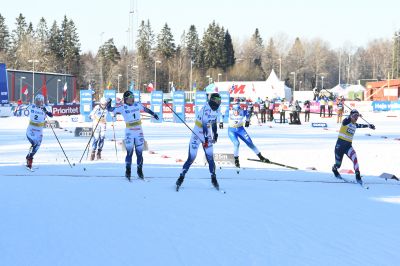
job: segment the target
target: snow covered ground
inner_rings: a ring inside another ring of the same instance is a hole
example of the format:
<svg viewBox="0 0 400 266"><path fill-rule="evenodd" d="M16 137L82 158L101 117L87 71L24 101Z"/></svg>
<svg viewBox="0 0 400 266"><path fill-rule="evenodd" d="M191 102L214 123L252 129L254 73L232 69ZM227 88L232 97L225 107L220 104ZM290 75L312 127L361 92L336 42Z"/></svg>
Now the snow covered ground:
<svg viewBox="0 0 400 266"><path fill-rule="evenodd" d="M357 129L353 144L357 152L364 181L371 188L367 190L355 184L343 183L335 179L330 171L334 158L334 147L339 127L333 119L321 119L316 115L311 115L311 122L328 122L328 129L312 128L308 122L299 126L270 123L259 127L254 121L248 132L264 155L273 161L299 167L298 171L246 160L256 157L243 143L240 148L241 170L239 174L230 165L219 165L217 175L220 185L228 193L222 194L212 188L208 168L204 166L204 156L201 150L179 193L175 192L174 185L187 154L190 132L184 125L171 123L153 124L146 121L143 126L150 152L144 152L144 173L150 182L134 180L130 184L124 177L124 152L121 146L124 124L119 121L116 125L118 160L115 153L112 128L108 127L103 160L90 162L85 157L80 165L79 161L89 137L74 137L74 123L61 122L62 129L54 129L74 167L70 168L51 130L45 128L43 143L34 160L35 172L29 172L23 166L29 146L25 136L26 118L0 118L0 265L319 265L398 265L400 260L400 182L377 177L384 171L400 176L399 150L400 146L400 119L385 113L365 113L365 118L376 125L377 130ZM225 129L219 131L219 140L215 147L215 153L233 153L233 148ZM352 170L352 164L346 156L341 169ZM354 175L342 175L352 180Z"/></svg>

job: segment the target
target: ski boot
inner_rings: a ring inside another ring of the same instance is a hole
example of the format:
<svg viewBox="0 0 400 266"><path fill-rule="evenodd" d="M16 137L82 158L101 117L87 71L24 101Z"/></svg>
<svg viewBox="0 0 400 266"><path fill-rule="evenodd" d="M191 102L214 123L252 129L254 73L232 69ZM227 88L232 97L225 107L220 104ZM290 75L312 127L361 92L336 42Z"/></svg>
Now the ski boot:
<svg viewBox="0 0 400 266"><path fill-rule="evenodd" d="M235 161L234 162L236 167L239 168L240 168L239 157L237 156L234 157Z"/></svg>
<svg viewBox="0 0 400 266"><path fill-rule="evenodd" d="M94 149L91 153L90 159L92 162L95 158L95 153Z"/></svg>
<svg viewBox="0 0 400 266"><path fill-rule="evenodd" d="M262 156L260 152L259 154L256 155L259 157L259 158L261 162L270 163L270 160Z"/></svg>
<svg viewBox="0 0 400 266"><path fill-rule="evenodd" d="M26 167L30 169L32 169L33 158L26 157L28 158L26 158L27 162Z"/></svg>
<svg viewBox="0 0 400 266"><path fill-rule="evenodd" d="M131 181L131 166L130 164L126 164L126 168L125 177L129 180L127 181Z"/></svg>
<svg viewBox="0 0 400 266"><path fill-rule="evenodd" d="M184 180L185 175L184 175L182 172L176 182L176 191L179 191L179 189L182 184Z"/></svg>
<svg viewBox="0 0 400 266"><path fill-rule="evenodd" d="M97 153L97 160L100 160L101 158L101 150L98 150Z"/></svg>
<svg viewBox="0 0 400 266"><path fill-rule="evenodd" d="M142 166L138 166L137 169L138 178L142 180L144 180L144 174L143 176Z"/></svg>
<svg viewBox="0 0 400 266"><path fill-rule="evenodd" d="M362 184L362 179L361 178L360 171L356 171L355 173L356 177L356 181L357 183Z"/></svg>
<svg viewBox="0 0 400 266"><path fill-rule="evenodd" d="M340 173L339 173L337 168L336 165L333 165L332 167L332 171L334 174L336 178L340 179L341 177Z"/></svg>
<svg viewBox="0 0 400 266"><path fill-rule="evenodd" d="M216 178L216 175L214 174L211 175L211 180L212 184L215 188L215 189L219 190L219 186L218 182Z"/></svg>

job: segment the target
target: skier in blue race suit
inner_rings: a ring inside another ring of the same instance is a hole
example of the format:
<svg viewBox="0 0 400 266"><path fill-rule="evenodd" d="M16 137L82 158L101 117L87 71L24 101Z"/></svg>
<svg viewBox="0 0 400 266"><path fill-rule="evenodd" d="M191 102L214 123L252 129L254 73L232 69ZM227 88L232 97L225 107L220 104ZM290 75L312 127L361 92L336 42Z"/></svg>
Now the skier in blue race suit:
<svg viewBox="0 0 400 266"><path fill-rule="evenodd" d="M252 141L246 130L245 130L243 126L248 127L250 123L251 114L248 110L244 110L241 108L239 103L235 103L232 109L229 114L229 120L228 135L230 139L234 145L234 150L235 166L240 168L239 157L239 146L240 144L239 140L240 138L259 158L263 162L269 163L270 162L267 158L263 157L261 153Z"/></svg>
<svg viewBox="0 0 400 266"><path fill-rule="evenodd" d="M209 170L211 174L211 181L214 187L219 191L219 186L218 182L216 178L215 169L215 164L213 156L213 144L217 142L218 135L217 132L217 121L218 113L217 111L219 107L221 102L221 98L219 93L212 93L208 102L199 112L196 118L195 125L193 129L192 134L189 145L189 151L188 158L182 167L182 171L176 183L176 190L178 191L184 180L185 175L194 161L197 155L198 149L201 143L205 153L207 161L209 165Z"/></svg>

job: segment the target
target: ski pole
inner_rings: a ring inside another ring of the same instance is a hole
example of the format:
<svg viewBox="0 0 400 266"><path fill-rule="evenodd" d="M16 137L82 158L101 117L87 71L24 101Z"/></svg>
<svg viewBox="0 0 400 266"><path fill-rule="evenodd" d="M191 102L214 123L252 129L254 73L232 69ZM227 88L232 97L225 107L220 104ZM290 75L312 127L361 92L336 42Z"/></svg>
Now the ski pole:
<svg viewBox="0 0 400 266"><path fill-rule="evenodd" d="M112 116L112 124L113 130L114 142L115 146L116 158L118 162L117 148L116 141L115 129L114 124L115 126L114 122L114 118Z"/></svg>
<svg viewBox="0 0 400 266"><path fill-rule="evenodd" d="M80 164L81 162L83 157L86 151L87 150L91 140L94 135L94 133L96 130L100 121L103 116L105 111L107 110L105 108L102 112L102 113L99 120L98 121L94 129L95 130L93 130L87 145L86 146L86 147L79 161Z"/></svg>
<svg viewBox="0 0 400 266"><path fill-rule="evenodd" d="M46 115L46 119L52 130L55 137L58 142L58 143L60 146L60 147L62 150L68 162L70 167L72 168L72 166L67 155L66 154L57 136L51 124L47 118L47 117Z"/></svg>
<svg viewBox="0 0 400 266"><path fill-rule="evenodd" d="M194 135L198 137L200 141L204 144L204 143L201 139L187 124L172 108L168 105L167 101L164 101L164 102L169 109L180 119L180 122L181 120L183 124L184 122L184 124Z"/></svg>

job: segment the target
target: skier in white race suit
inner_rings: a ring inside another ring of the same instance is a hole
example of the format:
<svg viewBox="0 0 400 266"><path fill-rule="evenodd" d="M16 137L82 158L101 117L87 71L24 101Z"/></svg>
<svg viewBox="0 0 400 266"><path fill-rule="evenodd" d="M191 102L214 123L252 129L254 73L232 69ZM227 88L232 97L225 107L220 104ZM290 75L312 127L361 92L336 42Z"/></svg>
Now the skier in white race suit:
<svg viewBox="0 0 400 266"><path fill-rule="evenodd" d="M96 129L93 134L92 150L90 160L94 160L95 159L96 151L97 149L97 160L101 159L101 152L103 148L104 144L106 129L107 122L106 119L107 111L106 109L107 101L105 97L100 98L100 104L95 106L93 110L91 112L89 116L93 121L93 129L97 128Z"/></svg>
<svg viewBox="0 0 400 266"><path fill-rule="evenodd" d="M29 111L29 124L26 133L27 138L31 145L28 153L26 157L26 168L32 169L33 158L39 149L40 148L43 136L43 129L45 125L46 116L53 117L53 115L51 112L47 111L44 105L44 96L40 94L35 96L34 104L28 106L27 108Z"/></svg>
<svg viewBox="0 0 400 266"><path fill-rule="evenodd" d="M135 148L137 159L137 174L140 179L144 179L142 168L143 164L143 155L142 155L144 144L144 139L143 130L141 124L141 119L140 110L150 114L157 120L159 119L158 115L151 110L145 107L140 103L134 103L134 94L130 91L126 91L123 95L124 104L118 107L111 107L111 99L108 99L107 104L107 110L115 115L120 114L122 115L126 124L125 133L125 143L127 154L125 159L126 167L125 176L130 182L131 178L131 166L132 162L133 150Z"/></svg>

